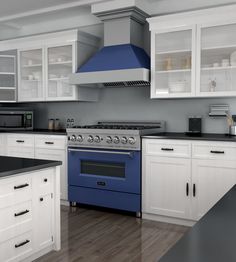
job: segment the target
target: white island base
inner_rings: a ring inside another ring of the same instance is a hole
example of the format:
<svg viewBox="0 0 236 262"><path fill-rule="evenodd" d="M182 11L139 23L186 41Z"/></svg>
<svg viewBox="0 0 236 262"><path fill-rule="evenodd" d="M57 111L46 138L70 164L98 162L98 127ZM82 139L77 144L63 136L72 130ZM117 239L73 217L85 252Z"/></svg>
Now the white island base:
<svg viewBox="0 0 236 262"><path fill-rule="evenodd" d="M40 167L35 171L20 173L12 175L0 177L0 262L31 261L53 250L60 250L60 166L48 167L40 170Z"/></svg>

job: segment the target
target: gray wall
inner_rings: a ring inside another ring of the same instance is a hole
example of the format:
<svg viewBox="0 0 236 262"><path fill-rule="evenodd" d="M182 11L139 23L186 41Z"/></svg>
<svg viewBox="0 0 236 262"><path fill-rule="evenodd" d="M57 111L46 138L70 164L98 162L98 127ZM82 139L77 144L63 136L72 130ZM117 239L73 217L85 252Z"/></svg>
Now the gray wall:
<svg viewBox="0 0 236 262"><path fill-rule="evenodd" d="M145 87L146 88L116 88L101 90L100 98L98 102L69 102L43 103L25 104L24 106L30 106L35 109L36 119L36 128L46 128L48 118L58 118L64 123L68 117L74 117L76 122L80 124L90 124L100 120L167 120L167 131L178 131L182 132L187 130L187 116L192 115L203 115L203 131L208 132L223 133L227 132L227 128L226 119L212 119L208 117L209 107L210 104L219 103L225 103L229 104L232 113L236 113L236 98L203 99L205 98L197 99L151 100L149 97L149 88Z"/></svg>

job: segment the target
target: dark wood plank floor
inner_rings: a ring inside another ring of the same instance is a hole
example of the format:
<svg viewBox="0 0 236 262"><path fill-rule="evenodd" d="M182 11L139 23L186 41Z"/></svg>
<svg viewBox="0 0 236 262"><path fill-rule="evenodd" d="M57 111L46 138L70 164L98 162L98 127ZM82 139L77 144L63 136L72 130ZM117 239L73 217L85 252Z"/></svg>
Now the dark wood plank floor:
<svg viewBox="0 0 236 262"><path fill-rule="evenodd" d="M175 243L181 238L188 228L181 226L173 225L145 220L143 220L127 215L82 208L78 208L62 207L62 217L61 221L62 227L62 249L58 252L52 252L38 259L37 262L75 262L79 261L86 262L152 262L156 261Z"/></svg>

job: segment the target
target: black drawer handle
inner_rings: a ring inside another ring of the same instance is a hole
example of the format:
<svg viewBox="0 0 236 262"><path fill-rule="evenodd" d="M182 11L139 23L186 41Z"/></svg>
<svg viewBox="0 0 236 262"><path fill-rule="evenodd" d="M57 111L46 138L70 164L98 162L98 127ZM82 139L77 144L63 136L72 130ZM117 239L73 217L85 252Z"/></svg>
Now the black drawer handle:
<svg viewBox="0 0 236 262"><path fill-rule="evenodd" d="M196 195L196 186L197 185L193 184L193 197L197 196Z"/></svg>
<svg viewBox="0 0 236 262"><path fill-rule="evenodd" d="M14 186L14 190L20 189L23 188L28 187L30 185L27 183L25 184L23 184L18 186Z"/></svg>
<svg viewBox="0 0 236 262"><path fill-rule="evenodd" d="M186 196L189 196L189 183L186 183Z"/></svg>
<svg viewBox="0 0 236 262"><path fill-rule="evenodd" d="M24 143L26 141L22 140L16 140L17 143Z"/></svg>
<svg viewBox="0 0 236 262"><path fill-rule="evenodd" d="M106 184L107 183L103 182L99 181L101 182L97 182L97 185L102 186L106 186Z"/></svg>
<svg viewBox="0 0 236 262"><path fill-rule="evenodd" d="M25 241L18 244L15 244L15 248L18 248L27 244L31 241L29 240L25 240Z"/></svg>
<svg viewBox="0 0 236 262"><path fill-rule="evenodd" d="M45 184L48 180L46 177L44 180Z"/></svg>
<svg viewBox="0 0 236 262"><path fill-rule="evenodd" d="M45 144L52 145L55 143L53 142L45 142Z"/></svg>
<svg viewBox="0 0 236 262"><path fill-rule="evenodd" d="M40 203L41 202L44 200L42 196L40 199Z"/></svg>
<svg viewBox="0 0 236 262"><path fill-rule="evenodd" d="M161 148L162 151L174 151L174 149L172 148Z"/></svg>
<svg viewBox="0 0 236 262"><path fill-rule="evenodd" d="M224 154L226 152L222 151L217 151L211 150L210 153L217 154Z"/></svg>
<svg viewBox="0 0 236 262"><path fill-rule="evenodd" d="M16 217L29 213L29 210L27 210L17 213L15 213L14 216Z"/></svg>

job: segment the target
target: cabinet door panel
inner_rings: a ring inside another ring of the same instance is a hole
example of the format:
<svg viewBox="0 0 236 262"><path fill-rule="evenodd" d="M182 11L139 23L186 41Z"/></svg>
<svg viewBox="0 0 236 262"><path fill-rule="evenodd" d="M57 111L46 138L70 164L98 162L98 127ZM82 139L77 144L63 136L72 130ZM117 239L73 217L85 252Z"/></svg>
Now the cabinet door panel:
<svg viewBox="0 0 236 262"><path fill-rule="evenodd" d="M200 26L198 31L200 36L197 44L199 48L199 61L197 67L197 78L199 82L197 84L197 94L201 96L230 96L236 94L236 87L235 83L236 79L235 75L236 71L236 37L234 33L236 29L236 23L230 23L232 24L212 25L204 25Z"/></svg>
<svg viewBox="0 0 236 262"><path fill-rule="evenodd" d="M236 180L236 163L232 161L204 160L195 160L195 158L192 162L192 180L195 185L196 192L195 198L193 195L193 218L197 220L201 218L209 209L213 207L228 190L235 184Z"/></svg>
<svg viewBox="0 0 236 262"><path fill-rule="evenodd" d="M187 196L187 182L190 188L191 166L191 160L187 159L167 158L163 157L145 156L144 161L143 194L143 212L154 214L179 218L189 218L190 200L190 196Z"/></svg>
<svg viewBox="0 0 236 262"><path fill-rule="evenodd" d="M186 97L194 95L195 91L195 45L196 29L194 25L193 27L182 27L177 30L171 30L164 32L152 32L152 51L151 49L152 56L152 70L151 72L152 76L151 94L152 98L171 97Z"/></svg>
<svg viewBox="0 0 236 262"><path fill-rule="evenodd" d="M43 74L44 70L44 58L43 60L44 53L42 48L37 49L19 51L18 60L19 58L19 75L18 98L19 101L40 101L44 100L44 78Z"/></svg>
<svg viewBox="0 0 236 262"><path fill-rule="evenodd" d="M52 244L53 240L52 235L53 237L53 230L52 225L53 219L52 214L53 216L53 203L51 193L46 195L41 195L39 194L37 206L38 210L37 217L37 235L38 249L42 249Z"/></svg>

